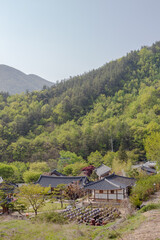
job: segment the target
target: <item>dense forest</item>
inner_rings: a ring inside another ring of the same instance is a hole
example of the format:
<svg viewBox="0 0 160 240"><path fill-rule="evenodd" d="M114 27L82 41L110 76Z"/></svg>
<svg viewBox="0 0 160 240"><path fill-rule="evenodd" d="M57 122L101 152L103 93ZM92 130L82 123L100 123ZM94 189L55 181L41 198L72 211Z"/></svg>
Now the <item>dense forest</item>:
<svg viewBox="0 0 160 240"><path fill-rule="evenodd" d="M150 47L143 47L138 51L134 51L119 59L106 64L98 69L60 82L55 84L50 88L45 88L41 91L35 91L31 93L10 96L8 93L1 92L0 97L0 161L12 163L16 161L25 162L53 162L55 166L59 161L71 164L70 157L74 152L78 160L87 161L91 164L96 164L97 159L101 159L100 162L110 163L111 156L117 153L120 159L130 158L133 162L146 160L146 149L145 147L146 139L154 133L160 133L160 42L157 42Z"/></svg>

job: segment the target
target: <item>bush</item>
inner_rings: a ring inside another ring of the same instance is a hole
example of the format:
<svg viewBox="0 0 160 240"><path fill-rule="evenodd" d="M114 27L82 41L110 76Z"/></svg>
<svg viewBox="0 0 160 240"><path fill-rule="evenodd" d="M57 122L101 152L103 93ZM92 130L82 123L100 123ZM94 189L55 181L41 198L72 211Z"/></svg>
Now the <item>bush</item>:
<svg viewBox="0 0 160 240"><path fill-rule="evenodd" d="M142 213L145 212L155 209L160 209L160 203L156 204L157 203L153 203L149 204L141 208L141 209L138 211Z"/></svg>
<svg viewBox="0 0 160 240"><path fill-rule="evenodd" d="M52 211L51 212L47 212L40 215L35 219L45 222L55 223L58 224L63 224L67 223L67 220L60 214L56 212Z"/></svg>
<svg viewBox="0 0 160 240"><path fill-rule="evenodd" d="M135 194L131 196L130 197L130 202L137 208L139 208L141 206L142 202L139 198L140 197L136 194Z"/></svg>
<svg viewBox="0 0 160 240"><path fill-rule="evenodd" d="M35 172L43 172L41 173L46 172L48 172L50 170L46 162L35 162L30 164L30 169L28 170Z"/></svg>
<svg viewBox="0 0 160 240"><path fill-rule="evenodd" d="M120 234L114 231L110 232L108 234L108 239L117 239L117 238L119 235Z"/></svg>
<svg viewBox="0 0 160 240"><path fill-rule="evenodd" d="M26 184L27 183L36 182L39 178L41 174L41 172L30 171L26 171L25 173L24 171L23 178Z"/></svg>
<svg viewBox="0 0 160 240"><path fill-rule="evenodd" d="M14 168L11 166L7 164L1 163L0 164L0 176L5 180L9 179L10 178L14 175Z"/></svg>
<svg viewBox="0 0 160 240"><path fill-rule="evenodd" d="M152 194L160 189L160 174L156 174L158 175L148 176L144 177L136 182L136 184L132 190L132 197L134 197L134 195L137 195L140 201L143 201L148 199L151 194Z"/></svg>

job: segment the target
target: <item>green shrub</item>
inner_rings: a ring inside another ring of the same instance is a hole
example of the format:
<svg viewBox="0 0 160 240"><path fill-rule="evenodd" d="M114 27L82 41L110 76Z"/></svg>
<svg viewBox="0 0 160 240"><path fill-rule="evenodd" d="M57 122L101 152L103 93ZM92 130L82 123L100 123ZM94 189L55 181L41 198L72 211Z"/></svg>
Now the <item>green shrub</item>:
<svg viewBox="0 0 160 240"><path fill-rule="evenodd" d="M136 184L132 190L132 196L137 195L140 201L143 201L148 199L151 194L155 194L153 193L157 191L160 189L160 174L156 174L158 175L148 176L146 176L137 181Z"/></svg>
<svg viewBox="0 0 160 240"><path fill-rule="evenodd" d="M142 213L145 212L155 209L160 209L160 203L156 204L157 203L153 203L149 204L141 208L141 209L138 211Z"/></svg>
<svg viewBox="0 0 160 240"><path fill-rule="evenodd" d="M30 170L25 172L24 171L23 178L26 184L27 183L36 182L39 178L42 173L41 172L31 171Z"/></svg>
<svg viewBox="0 0 160 240"><path fill-rule="evenodd" d="M130 197L130 202L137 208L139 208L141 206L142 202L139 198L139 195L135 194L131 196Z"/></svg>
<svg viewBox="0 0 160 240"><path fill-rule="evenodd" d="M45 222L55 223L58 224L63 224L67 223L67 220L60 214L56 212L52 211L51 212L47 212L40 215L35 219Z"/></svg>
<svg viewBox="0 0 160 240"><path fill-rule="evenodd" d="M117 232L113 231L111 232L109 232L108 235L108 239L116 239L119 235Z"/></svg>

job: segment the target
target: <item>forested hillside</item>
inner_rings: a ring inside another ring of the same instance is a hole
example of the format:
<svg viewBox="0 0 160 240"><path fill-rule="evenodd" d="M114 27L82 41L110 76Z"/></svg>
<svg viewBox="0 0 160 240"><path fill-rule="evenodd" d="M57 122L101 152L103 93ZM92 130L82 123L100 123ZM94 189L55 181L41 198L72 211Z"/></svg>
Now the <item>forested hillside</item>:
<svg viewBox="0 0 160 240"><path fill-rule="evenodd" d="M142 160L146 160L146 154L144 148L145 139L154 132L160 132L160 41L150 47L144 47L139 51L134 51L119 59L106 64L97 70L93 70L80 76L77 76L53 85L53 87L40 91L18 95L9 96L5 93L1 93L0 98L0 161L8 161L6 162L21 161L27 162L42 161L59 160L60 156L59 152L62 150L73 152L85 160L90 159L92 155L96 162L96 155L104 158L109 163L111 154L119 151L119 158L125 159L125 154L134 161ZM95 163L93 159L90 163Z"/></svg>

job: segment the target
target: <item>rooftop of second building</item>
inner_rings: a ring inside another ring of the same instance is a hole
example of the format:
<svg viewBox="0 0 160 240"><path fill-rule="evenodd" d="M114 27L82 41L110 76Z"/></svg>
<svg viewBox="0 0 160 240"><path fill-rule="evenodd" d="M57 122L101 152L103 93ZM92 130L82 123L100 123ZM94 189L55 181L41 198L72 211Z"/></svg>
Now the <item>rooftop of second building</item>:
<svg viewBox="0 0 160 240"><path fill-rule="evenodd" d="M96 174L100 177L107 173L111 171L111 168L103 164L102 165L95 169Z"/></svg>

